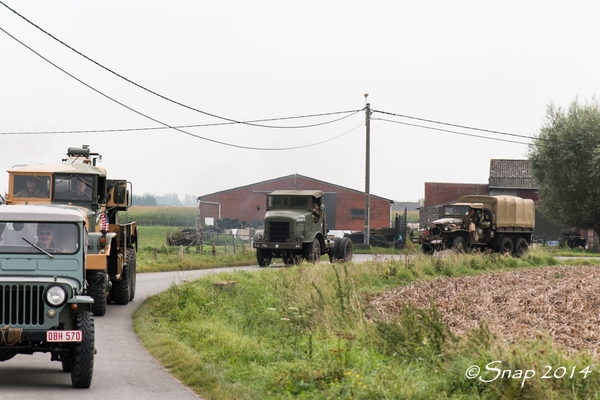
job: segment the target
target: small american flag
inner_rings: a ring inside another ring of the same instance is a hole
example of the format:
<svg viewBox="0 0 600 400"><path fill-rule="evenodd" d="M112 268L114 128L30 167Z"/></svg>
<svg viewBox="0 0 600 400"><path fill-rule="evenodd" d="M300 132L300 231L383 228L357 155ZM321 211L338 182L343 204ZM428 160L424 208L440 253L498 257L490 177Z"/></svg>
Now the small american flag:
<svg viewBox="0 0 600 400"><path fill-rule="evenodd" d="M103 231L107 231L109 230L109 226L108 221L106 215L106 213L102 213L101 216L101 230Z"/></svg>

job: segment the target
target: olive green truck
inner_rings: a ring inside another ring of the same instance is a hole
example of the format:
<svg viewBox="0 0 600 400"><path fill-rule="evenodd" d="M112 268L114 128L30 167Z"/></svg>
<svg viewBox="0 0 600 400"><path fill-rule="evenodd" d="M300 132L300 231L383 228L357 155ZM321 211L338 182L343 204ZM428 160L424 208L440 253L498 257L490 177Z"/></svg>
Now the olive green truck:
<svg viewBox="0 0 600 400"><path fill-rule="evenodd" d="M457 202L444 205L442 218L433 221L427 226L419 237L423 253L429 254L446 249L453 249L457 251L463 251L476 249L513 255L519 257L525 255L532 242L532 238L535 225L535 205L533 200L507 195L490 196L480 195L467 195L459 198Z"/></svg>

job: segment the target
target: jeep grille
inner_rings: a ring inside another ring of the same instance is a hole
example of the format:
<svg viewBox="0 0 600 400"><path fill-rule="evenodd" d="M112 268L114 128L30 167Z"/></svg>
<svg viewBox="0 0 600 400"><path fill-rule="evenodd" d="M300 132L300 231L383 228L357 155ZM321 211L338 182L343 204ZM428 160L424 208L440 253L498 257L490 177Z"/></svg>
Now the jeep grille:
<svg viewBox="0 0 600 400"><path fill-rule="evenodd" d="M287 242L289 239L289 222L284 222L270 221L269 224L269 241L276 242Z"/></svg>
<svg viewBox="0 0 600 400"><path fill-rule="evenodd" d="M44 303L43 298L44 286L40 285L26 284L6 284L0 286L1 316L1 323L5 325L23 325L32 326L44 324Z"/></svg>

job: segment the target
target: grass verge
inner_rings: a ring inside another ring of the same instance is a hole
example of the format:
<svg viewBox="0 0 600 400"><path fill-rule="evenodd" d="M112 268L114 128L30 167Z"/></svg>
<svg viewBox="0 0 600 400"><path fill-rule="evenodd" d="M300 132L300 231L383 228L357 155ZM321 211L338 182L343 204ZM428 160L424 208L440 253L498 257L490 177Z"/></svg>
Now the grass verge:
<svg viewBox="0 0 600 400"><path fill-rule="evenodd" d="M587 352L568 353L545 337L530 341L516 341L506 345L484 322L463 337L454 336L434 304L427 308L404 307L392 318L381 318L369 303L373 297L389 288L413 283L418 280L479 274L487 272L557 265L557 261L543 251L532 250L526 257L518 259L496 255L450 255L445 257L409 256L397 261L382 259L361 264L303 264L292 268L266 269L258 273L239 272L219 274L177 286L147 300L135 313L134 328L150 352L179 379L203 397L209 399L260 399L299 398L316 399L543 398L594 398L600 389L594 368L598 366ZM481 379L468 379L465 375L478 368ZM542 379L546 365L552 366L551 379ZM497 371L510 370L510 377L495 377ZM537 377L525 379L528 370L535 370ZM583 377L587 366L594 372Z"/></svg>

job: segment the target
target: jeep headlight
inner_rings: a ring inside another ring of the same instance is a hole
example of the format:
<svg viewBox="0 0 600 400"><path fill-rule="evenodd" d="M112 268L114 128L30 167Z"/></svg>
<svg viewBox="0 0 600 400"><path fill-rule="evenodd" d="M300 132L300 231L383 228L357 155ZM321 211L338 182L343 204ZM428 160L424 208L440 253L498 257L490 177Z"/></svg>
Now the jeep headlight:
<svg viewBox="0 0 600 400"><path fill-rule="evenodd" d="M54 285L49 287L46 291L45 295L45 299L48 304L53 307L58 307L64 304L66 300L67 296L66 292L62 286Z"/></svg>

